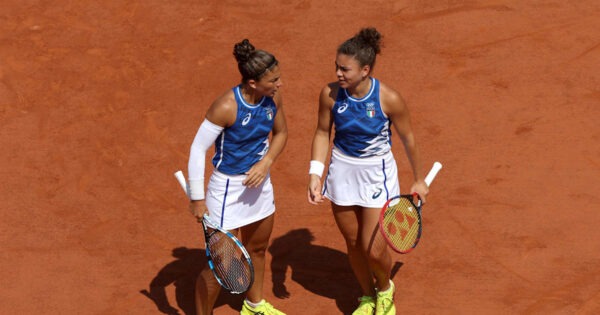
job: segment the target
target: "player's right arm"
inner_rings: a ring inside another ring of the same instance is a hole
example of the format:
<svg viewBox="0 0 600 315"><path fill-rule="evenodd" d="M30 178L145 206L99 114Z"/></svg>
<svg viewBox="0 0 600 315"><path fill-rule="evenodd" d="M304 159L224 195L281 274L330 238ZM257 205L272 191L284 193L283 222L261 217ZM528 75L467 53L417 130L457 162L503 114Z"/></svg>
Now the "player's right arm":
<svg viewBox="0 0 600 315"><path fill-rule="evenodd" d="M308 195L308 201L312 204L317 204L323 201L322 190L322 169L319 175L319 171L314 172L314 164L324 167L329 148L332 124L333 124L333 117L331 112L337 92L337 84L330 84L323 88L320 94L319 101L318 121L312 143L311 158L311 168L309 176Z"/></svg>
<svg viewBox="0 0 600 315"><path fill-rule="evenodd" d="M206 157L206 152L214 143L217 138L221 133L223 129L235 123L237 107L232 91L228 91L212 103L195 137L190 149L190 155L188 163L188 177L190 188L190 211L196 218L201 219L203 215L207 210L205 202L204 177Z"/></svg>

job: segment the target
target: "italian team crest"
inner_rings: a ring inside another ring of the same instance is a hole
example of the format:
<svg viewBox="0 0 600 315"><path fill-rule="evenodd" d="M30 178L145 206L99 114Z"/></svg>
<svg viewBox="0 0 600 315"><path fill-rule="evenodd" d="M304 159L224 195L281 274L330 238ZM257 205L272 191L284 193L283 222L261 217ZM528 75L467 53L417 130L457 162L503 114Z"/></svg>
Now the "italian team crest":
<svg viewBox="0 0 600 315"><path fill-rule="evenodd" d="M267 108L266 111L266 116L269 121L272 120L274 115L273 114L273 110L271 108Z"/></svg>
<svg viewBox="0 0 600 315"><path fill-rule="evenodd" d="M366 106L366 111L367 117L371 118L375 117L375 113L376 113L375 109L375 105L372 103L367 103Z"/></svg>

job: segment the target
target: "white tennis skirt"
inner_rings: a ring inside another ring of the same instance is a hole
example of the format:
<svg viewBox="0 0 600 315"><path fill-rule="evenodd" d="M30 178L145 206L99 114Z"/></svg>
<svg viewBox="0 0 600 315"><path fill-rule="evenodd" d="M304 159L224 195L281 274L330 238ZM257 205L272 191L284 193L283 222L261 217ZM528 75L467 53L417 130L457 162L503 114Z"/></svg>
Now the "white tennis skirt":
<svg viewBox="0 0 600 315"><path fill-rule="evenodd" d="M337 205L344 206L358 206L372 208L381 208L389 198L399 195L400 191L397 167L394 157L391 151L381 156L362 158L351 157L343 153L334 146L324 189L324 196Z"/></svg>
<svg viewBox="0 0 600 315"><path fill-rule="evenodd" d="M214 170L208 184L206 196L206 205L208 209L209 215L212 221L219 224L223 229L232 230L266 218L275 212L273 188L269 174L260 186L252 188L243 185L242 183L247 175L228 175Z"/></svg>

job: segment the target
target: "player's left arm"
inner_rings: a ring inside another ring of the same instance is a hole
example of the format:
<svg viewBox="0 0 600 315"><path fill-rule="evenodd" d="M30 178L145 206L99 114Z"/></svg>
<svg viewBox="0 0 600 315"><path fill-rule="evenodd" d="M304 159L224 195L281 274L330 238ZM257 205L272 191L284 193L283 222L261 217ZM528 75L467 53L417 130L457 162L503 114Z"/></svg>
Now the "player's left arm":
<svg viewBox="0 0 600 315"><path fill-rule="evenodd" d="M288 136L288 132L286 120L284 110L283 101L280 94L276 94L275 100L277 107L277 112L274 119L274 123L272 131L272 136L270 146L268 151L263 159L268 163L269 167L277 158L283 150L287 142Z"/></svg>
<svg viewBox="0 0 600 315"><path fill-rule="evenodd" d="M244 182L244 185L251 187L256 187L260 185L266 177L271 166L283 150L287 142L288 134L287 125L285 117L282 98L281 98L280 94L276 94L274 98L277 107L277 111L274 120L271 140L268 151L262 159L254 165L251 168L247 173L247 177Z"/></svg>
<svg viewBox="0 0 600 315"><path fill-rule="evenodd" d="M382 84L380 92L381 98L382 108L390 119L395 129L403 143L407 156L411 165L412 171L414 178L414 182L411 187L411 193L417 193L424 204L428 191L428 187L424 180L424 176L422 172L419 150L417 144L413 130L408 108L401 95L392 89Z"/></svg>

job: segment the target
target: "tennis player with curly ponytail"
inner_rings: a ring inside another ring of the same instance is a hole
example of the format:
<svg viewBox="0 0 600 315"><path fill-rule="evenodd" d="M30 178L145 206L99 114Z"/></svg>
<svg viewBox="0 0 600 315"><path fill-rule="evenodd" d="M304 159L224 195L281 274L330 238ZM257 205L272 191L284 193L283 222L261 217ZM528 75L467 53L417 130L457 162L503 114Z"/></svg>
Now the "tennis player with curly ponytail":
<svg viewBox="0 0 600 315"><path fill-rule="evenodd" d="M277 59L271 54L263 50L258 50L246 39L234 45L234 53L242 79L240 84L227 91L211 104L191 146L188 168L191 204L190 210L199 220L207 211L212 221L219 223L222 228L238 236L249 253L254 267L254 282L247 292L240 314L253 314L284 315L263 299L263 283L265 264L265 254L273 228L275 207L273 188L270 178L270 168L285 146L287 139L287 128L280 89L282 85L281 74ZM220 291L220 287L207 265L197 278L195 295L197 315L210 315ZM212 160L214 167L205 195L204 184L206 150L215 144L215 154Z"/></svg>
<svg viewBox="0 0 600 315"><path fill-rule="evenodd" d="M321 91L319 103L318 124L313 138L311 162L309 172L308 199L311 204L319 204L326 198L331 201L335 220L346 242L350 263L363 292L359 305L353 314L395 315L394 296L394 283L390 280L392 263L387 244L377 229L380 210L388 199L400 193L397 166L391 150L391 126L395 129L403 143L406 153L411 164L414 180L411 191L419 194L424 203L428 190L420 166L419 155L407 107L399 93L372 76L377 54L381 51L381 34L374 28L362 28L358 34L339 45L335 61L337 81L326 85ZM321 182L329 149L331 130L335 124L335 131L331 160L325 181Z"/></svg>

